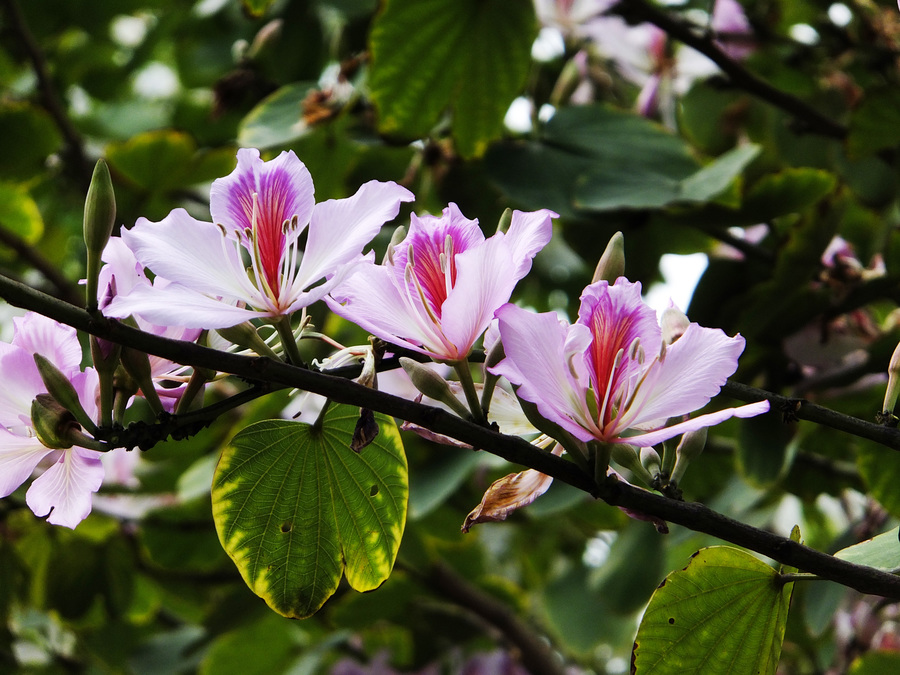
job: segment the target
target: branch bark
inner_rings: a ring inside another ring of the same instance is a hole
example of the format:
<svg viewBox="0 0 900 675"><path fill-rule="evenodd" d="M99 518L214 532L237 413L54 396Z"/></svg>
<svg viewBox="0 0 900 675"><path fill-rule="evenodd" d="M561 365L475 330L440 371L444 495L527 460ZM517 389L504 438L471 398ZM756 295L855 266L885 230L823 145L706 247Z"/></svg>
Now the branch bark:
<svg viewBox="0 0 900 675"><path fill-rule="evenodd" d="M341 378L261 357L242 356L149 334L71 305L0 275L0 296L12 305L37 312L87 333L187 365L212 369L238 376L252 382L264 382L301 389L325 396L336 402L364 407L420 425L440 434L447 435L520 465L535 469L563 481L608 503L660 518L758 552L786 565L790 565L865 593L900 599L900 577L838 559L780 536L745 524L718 513L700 504L677 501L613 479L597 483L572 462L535 447L519 437L503 435L489 428L476 425L442 410L378 391ZM831 411L814 406L816 412L833 423L843 419L842 426L852 433L868 424ZM725 389L726 394L741 398L752 393L773 400L785 398L730 382ZM896 437L890 447L900 447L900 431L870 425Z"/></svg>

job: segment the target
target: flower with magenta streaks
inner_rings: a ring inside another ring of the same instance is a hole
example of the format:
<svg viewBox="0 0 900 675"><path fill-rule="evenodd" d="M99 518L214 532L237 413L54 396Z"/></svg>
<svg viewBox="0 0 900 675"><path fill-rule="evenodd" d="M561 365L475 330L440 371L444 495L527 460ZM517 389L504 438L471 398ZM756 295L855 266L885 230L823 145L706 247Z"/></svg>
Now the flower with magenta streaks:
<svg viewBox="0 0 900 675"><path fill-rule="evenodd" d="M334 289L327 301L333 311L388 342L446 361L459 361L467 356L474 343L489 325L497 308L507 302L516 284L530 270L532 257L550 240L554 212L544 210L528 213L514 211L508 231L485 238L476 221L465 218L455 204L450 204L440 216L412 216L409 233L395 248L383 265L361 265L351 277Z"/></svg>
<svg viewBox="0 0 900 675"><path fill-rule="evenodd" d="M140 262L166 283L136 284L128 295L115 296L105 313L118 317L136 314L155 324L183 326L189 328L226 328L256 317L282 318L321 299L363 259L362 248L375 236L385 222L397 216L401 202L413 200L413 195L398 184L369 181L350 198L315 203L313 181L305 165L290 151L263 162L256 149L239 149L236 168L230 175L216 180L211 187L210 208L213 223L195 220L183 209L175 209L158 224L141 219L121 236Z"/></svg>
<svg viewBox="0 0 900 675"><path fill-rule="evenodd" d="M80 372L81 348L74 330L35 313L15 320L15 334L11 343L0 343L0 378L5 383L0 389L0 498L9 495L29 478L43 460L48 459L53 462L31 485L26 494L26 504L38 516L49 515L48 522L73 528L88 515L91 509L92 494L100 488L104 475L100 452L82 447L55 450L43 445L37 436L31 418L32 403L37 396L47 392L32 355L40 354L54 364L73 384L83 407L91 418L96 418L97 373L92 369Z"/></svg>
<svg viewBox="0 0 900 675"><path fill-rule="evenodd" d="M542 415L582 441L628 443L638 447L651 446L685 432L717 424L732 417L751 417L769 410L767 401L721 410L667 426L668 418L683 416L706 405L735 370L745 342L741 336L729 337L719 329L705 328L691 322L682 335L669 344L665 344L655 311L641 301L640 284L620 278L613 286L602 280L587 287L582 295L578 321L570 326L561 322L554 313L536 314L508 304L497 312L506 358L491 370L518 385L518 396L535 404Z"/></svg>

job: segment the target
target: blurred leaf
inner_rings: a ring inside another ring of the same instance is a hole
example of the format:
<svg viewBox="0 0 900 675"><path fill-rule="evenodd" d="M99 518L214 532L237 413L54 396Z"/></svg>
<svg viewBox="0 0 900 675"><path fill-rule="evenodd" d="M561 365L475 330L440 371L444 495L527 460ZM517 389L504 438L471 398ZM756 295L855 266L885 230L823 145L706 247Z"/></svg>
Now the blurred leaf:
<svg viewBox="0 0 900 675"><path fill-rule="evenodd" d="M288 84L267 97L251 110L239 125L238 136L238 144L244 147L253 147L262 149L287 144L307 134L310 127L304 122L302 103L309 93L318 87L314 81Z"/></svg>
<svg viewBox="0 0 900 675"><path fill-rule="evenodd" d="M464 157L481 156L490 141L501 136L505 112L523 85L529 69L531 44L536 34L536 24L532 4L524 0L387 0L376 17L370 36L371 66L370 83L371 95L379 114L379 130L385 134L409 138L421 138L428 135L445 109L451 108L453 116L452 134L458 151Z"/></svg>
<svg viewBox="0 0 900 675"><path fill-rule="evenodd" d="M49 114L40 108L23 103L4 101L0 101L0 127L3 131L3 151L0 155L0 180L25 181L46 171L48 157L62 147L62 138Z"/></svg>
<svg viewBox="0 0 900 675"><path fill-rule="evenodd" d="M30 244L35 244L40 240L44 230L43 219L36 203L25 189L8 183L0 182L0 227L11 232Z"/></svg>
<svg viewBox="0 0 900 675"><path fill-rule="evenodd" d="M244 7L250 15L256 18L261 17L273 4L275 0L242 0L243 5Z"/></svg>
<svg viewBox="0 0 900 675"><path fill-rule="evenodd" d="M768 221L777 216L793 213L799 213L816 204L835 189L836 181L834 175L826 171L804 167L785 169L777 173L765 175L756 182L748 192L741 211L747 213L753 223Z"/></svg>
<svg viewBox="0 0 900 675"><path fill-rule="evenodd" d="M301 652L301 644L298 644L299 630L298 626L274 614L270 614L261 619L221 636L213 642L203 659L199 671L200 675L263 675L285 672L290 664Z"/></svg>
<svg viewBox="0 0 900 675"><path fill-rule="evenodd" d="M654 594L641 622L635 642L633 671L637 675L654 674L715 673L719 675L756 674L774 674L778 665L793 584L778 585L776 571L750 554L730 547L712 547L700 550L685 569L671 573Z"/></svg>
<svg viewBox="0 0 900 675"><path fill-rule="evenodd" d="M885 149L894 148L900 143L900 93L893 87L876 90L870 90L855 111L850 122L850 131L847 141L848 154L853 159Z"/></svg>
<svg viewBox="0 0 900 675"><path fill-rule="evenodd" d="M209 502L204 499L192 502L161 508L150 512L141 523L138 536L142 556L153 568L176 571L186 574L209 573L228 569L227 558L224 554L213 531L209 511Z"/></svg>
<svg viewBox="0 0 900 675"><path fill-rule="evenodd" d="M596 587L600 595L611 610L620 614L627 615L643 608L663 577L664 537L650 523L628 523L619 534L610 549L609 556L600 569L600 575Z"/></svg>
<svg viewBox="0 0 900 675"><path fill-rule="evenodd" d="M125 142L111 145L107 148L107 156L112 169L124 176L140 188L150 192L166 192L213 180L230 172L235 166L234 152L227 148L214 151L198 152L195 142L188 134L174 131L154 131L140 134Z"/></svg>
<svg viewBox="0 0 900 675"><path fill-rule="evenodd" d="M753 485L759 487L768 487L780 480L790 468L796 448L789 444L794 430L782 421L779 414L768 414L742 420L739 429L737 460L743 476Z"/></svg>
<svg viewBox="0 0 900 675"><path fill-rule="evenodd" d="M834 557L858 564L879 569L886 572L895 573L900 571L900 532L900 528L895 528L873 538L841 550L835 553Z"/></svg>
<svg viewBox="0 0 900 675"><path fill-rule="evenodd" d="M869 495L875 499L889 512L896 517L900 517L900 490L896 489L900 478L900 454L878 445L870 444L861 444L857 456L857 466L868 488Z"/></svg>
<svg viewBox="0 0 900 675"><path fill-rule="evenodd" d="M859 657L852 663L848 673L850 675L896 675L900 670L900 653L893 651L871 651Z"/></svg>
<svg viewBox="0 0 900 675"><path fill-rule="evenodd" d="M406 517L408 489L406 459L397 429L392 419L377 415L380 433L359 455L349 449L359 410L353 406L331 405L320 426L277 420L256 423L239 432L222 454L213 485L213 513L220 539L250 588L280 614L298 619L312 615L335 592L343 572L352 588L364 592L378 587L389 575L398 551Z"/></svg>
<svg viewBox="0 0 900 675"><path fill-rule="evenodd" d="M426 515L452 495L471 473L480 460L479 453L465 450L448 450L415 472L410 479L409 516L411 520L417 520Z"/></svg>

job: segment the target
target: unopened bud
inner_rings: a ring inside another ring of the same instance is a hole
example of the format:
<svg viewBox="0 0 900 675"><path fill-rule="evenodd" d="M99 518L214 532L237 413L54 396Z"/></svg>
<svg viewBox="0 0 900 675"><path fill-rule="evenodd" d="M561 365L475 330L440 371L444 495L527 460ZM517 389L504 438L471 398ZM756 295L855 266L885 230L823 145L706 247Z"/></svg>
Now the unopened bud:
<svg viewBox="0 0 900 675"><path fill-rule="evenodd" d="M883 414L890 415L893 411L900 393L900 343L893 352L888 369L888 381L883 406Z"/></svg>
<svg viewBox="0 0 900 675"><path fill-rule="evenodd" d="M663 340L669 346L682 336L690 324L690 321L684 313L674 305L669 305L662 313L660 320Z"/></svg>
<svg viewBox="0 0 900 675"><path fill-rule="evenodd" d="M82 407L77 391L67 377L51 362L40 354L34 354L33 357L40 376L50 396L64 408L71 412L79 423L91 434L96 434L98 430L97 426Z"/></svg>
<svg viewBox="0 0 900 675"><path fill-rule="evenodd" d="M95 166L86 198L84 210L83 233L87 254L86 305L89 310L96 310L98 306L98 282L102 253L108 242L115 222L116 210L115 196L108 167L104 160L100 158Z"/></svg>
<svg viewBox="0 0 900 675"><path fill-rule="evenodd" d="M625 273L624 235L620 232L616 232L610 239L605 250L597 264L592 280L592 284L604 279L611 284Z"/></svg>
<svg viewBox="0 0 900 675"><path fill-rule="evenodd" d="M216 332L225 339L242 348L248 349L261 356L266 356L275 360L280 360L276 353L270 348L260 336L256 327L251 322L245 322L229 327L216 329Z"/></svg>
<svg viewBox="0 0 900 675"><path fill-rule="evenodd" d="M471 418L471 413L466 407L453 393L446 380L427 367L407 357L401 357L399 361L404 370L410 378L414 386L424 395L434 400L445 404L458 415L465 419Z"/></svg>
<svg viewBox="0 0 900 675"><path fill-rule="evenodd" d="M48 394L38 394L31 404L31 419L33 428L38 439L45 447L55 449L66 449L72 447L73 443L68 435L72 428L78 428L78 423L74 415Z"/></svg>
<svg viewBox="0 0 900 675"><path fill-rule="evenodd" d="M124 368L138 386L143 396L156 414L162 413L164 409L155 388L152 376L152 371L148 355L144 352L128 347L123 347L121 355L121 361Z"/></svg>
<svg viewBox="0 0 900 675"><path fill-rule="evenodd" d="M682 479L690 462L700 456L704 450L708 434L708 427L703 428L687 432L683 435L681 440L676 449L676 460L674 468L671 475L670 482L677 485Z"/></svg>
<svg viewBox="0 0 900 675"><path fill-rule="evenodd" d="M620 443L615 443L611 445L611 459L621 466L631 471L634 477L638 478L649 486L653 481L653 477L644 466L641 462L640 457L636 449L631 445Z"/></svg>
<svg viewBox="0 0 900 675"><path fill-rule="evenodd" d="M652 476L656 476L660 473L661 459L656 450L651 447L643 447L640 451L640 460L642 465L648 472Z"/></svg>
<svg viewBox="0 0 900 675"><path fill-rule="evenodd" d="M496 232L507 232L511 224L512 215L512 211L510 208L506 208L499 219L497 227Z"/></svg>

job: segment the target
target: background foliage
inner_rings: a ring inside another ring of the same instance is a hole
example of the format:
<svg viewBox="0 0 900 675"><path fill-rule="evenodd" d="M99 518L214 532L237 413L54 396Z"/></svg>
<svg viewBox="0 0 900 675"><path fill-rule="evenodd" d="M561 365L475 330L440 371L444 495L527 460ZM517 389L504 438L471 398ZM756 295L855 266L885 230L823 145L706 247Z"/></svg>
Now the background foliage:
<svg viewBox="0 0 900 675"><path fill-rule="evenodd" d="M742 3L753 31L753 53L696 82L648 119L634 112L638 86L578 30L575 9L560 1L552 32L561 46L549 57L533 46L542 24L527 0L217 0L3 1L0 19L0 263L3 273L80 305L84 253L80 227L84 196L96 156L109 160L118 200L117 226L130 227L139 215L157 221L178 205L205 219L209 182L232 171L237 146L294 150L313 172L318 200L347 196L369 179L398 180L416 193L415 212L438 211L451 200L490 232L505 206L558 211L557 232L517 291L520 304L575 317L579 295L612 233L625 233L628 277L652 285L664 254L706 253L709 261L687 310L692 320L746 336L748 344L736 380L872 421L880 410L888 361L898 341L898 183L900 11L889 1L747 0ZM825 582L796 583L792 600L766 584L777 572L745 553L711 548L721 541L675 525L667 535L557 480L546 495L504 523L480 525L463 535L459 526L493 479L517 469L491 455L443 447L404 433L409 470L408 519L394 572L378 590L346 580L318 614L301 622L280 617L248 589L217 539L209 491L226 489L213 474L218 455L249 448L236 433L252 422L278 418L289 401L282 392L244 406L192 438L164 443L141 455L137 485L105 486L91 516L74 531L48 526L25 509L23 490L0 502L0 672L238 673L519 672L514 626L551 646L569 666L600 673L628 672L638 617L663 578L679 569L689 576L704 556L736 557L750 589L737 597L780 607L771 624L785 637L779 673L895 673L900 662L895 603ZM797 524L807 545L832 553L894 527L900 517L900 459L895 451L851 434L771 415L719 426L682 484L685 496L749 524L788 535ZM670 17L695 22L698 45L716 45L704 30L711 3L694 0L665 7L624 0L622 10L632 21ZM869 550L850 549L843 557L896 572L896 530ZM344 344L363 343L366 334L315 307L317 323ZM838 264L822 254L838 234L855 252ZM503 118L517 98L527 121ZM643 629L648 640L661 618L653 614ZM387 229L374 244L380 255L391 235ZM210 397L230 394L226 381ZM668 57L685 48L670 40Z"/></svg>

